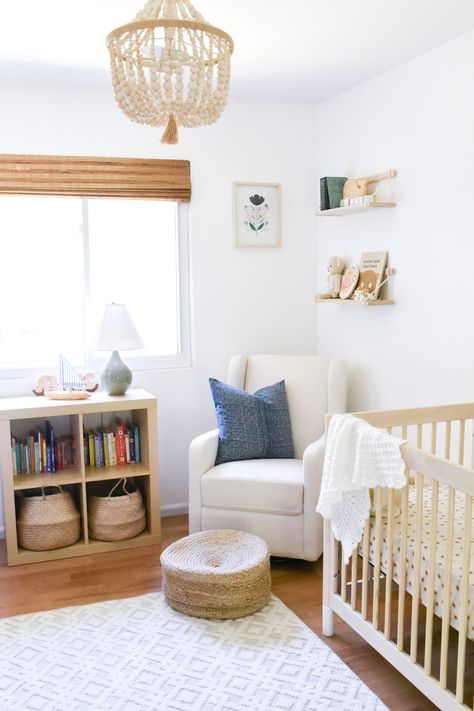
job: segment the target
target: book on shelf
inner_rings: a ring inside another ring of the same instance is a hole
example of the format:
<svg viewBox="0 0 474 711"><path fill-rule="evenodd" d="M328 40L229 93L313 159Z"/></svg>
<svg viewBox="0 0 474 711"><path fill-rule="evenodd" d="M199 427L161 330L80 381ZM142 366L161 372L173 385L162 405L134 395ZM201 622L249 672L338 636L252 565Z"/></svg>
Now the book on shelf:
<svg viewBox="0 0 474 711"><path fill-rule="evenodd" d="M339 207L341 205L341 201L343 197L343 191L344 185L347 180L347 177L327 176L320 179L320 210L322 211Z"/></svg>
<svg viewBox="0 0 474 711"><path fill-rule="evenodd" d="M99 431L93 430L84 432L83 438L84 458L86 466L97 468L136 463L140 463L140 434L138 425L128 423L117 417L114 428L103 428Z"/></svg>
<svg viewBox="0 0 474 711"><path fill-rule="evenodd" d="M359 278L356 289L364 293L368 293L373 294L374 298L378 299L379 289L383 279L388 257L388 252L367 252L362 254L359 267Z"/></svg>
<svg viewBox="0 0 474 711"><path fill-rule="evenodd" d="M45 421L44 431L39 427L22 437L12 436L11 443L13 472L15 476L29 474L40 474L44 473L53 474L58 471L73 465L75 461L74 441L71 435L57 437L50 421Z"/></svg>

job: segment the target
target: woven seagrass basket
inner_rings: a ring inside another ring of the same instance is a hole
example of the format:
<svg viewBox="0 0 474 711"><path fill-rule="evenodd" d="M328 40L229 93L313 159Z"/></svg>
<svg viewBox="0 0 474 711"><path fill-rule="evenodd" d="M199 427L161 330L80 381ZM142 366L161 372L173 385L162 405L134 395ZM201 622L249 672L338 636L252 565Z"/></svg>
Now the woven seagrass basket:
<svg viewBox="0 0 474 711"><path fill-rule="evenodd" d="M89 497L88 519L89 523L89 535L92 539L104 541L117 541L132 538L140 534L146 526L146 514L141 493L137 488L133 492L127 491L127 480L123 478L115 483L107 495L103 496L95 494ZM123 494L114 494L121 483Z"/></svg>
<svg viewBox="0 0 474 711"><path fill-rule="evenodd" d="M22 497L19 504L19 512L17 521L18 543L21 548L36 551L45 551L68 546L74 544L80 536L81 531L80 516L70 492L64 490L59 486L59 493L51 493L42 489L38 495L30 495Z"/></svg>

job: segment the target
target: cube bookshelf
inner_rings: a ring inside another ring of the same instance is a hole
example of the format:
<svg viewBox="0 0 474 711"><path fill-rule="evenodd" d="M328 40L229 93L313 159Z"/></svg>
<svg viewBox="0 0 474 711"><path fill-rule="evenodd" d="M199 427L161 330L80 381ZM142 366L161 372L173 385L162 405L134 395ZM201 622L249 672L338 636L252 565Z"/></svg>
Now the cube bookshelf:
<svg viewBox="0 0 474 711"><path fill-rule="evenodd" d="M101 392L93 393L89 400L52 401L44 397L24 397L0 399L0 456L8 565L13 565L72 557L155 544L161 542L157 430L157 399L145 390L132 389L123 396L109 396ZM28 551L18 546L16 518L18 492L57 485L66 486L72 492L80 513L82 533L80 539L73 545L48 551ZM142 494L147 516L147 528L138 536L123 541L106 542L90 539L88 533L88 496L97 486L106 487L108 481L124 478L132 479ZM75 443L75 463L54 473L14 475L11 452L11 438L25 435L35 426L43 426L46 420L50 421L55 431L62 435L71 435ZM91 467L85 465L83 441L83 429L107 426L115 417L120 417L139 426L140 434L141 462L113 466Z"/></svg>

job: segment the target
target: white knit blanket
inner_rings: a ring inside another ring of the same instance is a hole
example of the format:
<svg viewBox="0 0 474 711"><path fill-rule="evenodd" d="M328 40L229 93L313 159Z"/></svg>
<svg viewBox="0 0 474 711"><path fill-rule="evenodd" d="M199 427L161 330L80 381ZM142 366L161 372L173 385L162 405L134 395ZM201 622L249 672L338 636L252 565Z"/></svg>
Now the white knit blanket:
<svg viewBox="0 0 474 711"><path fill-rule="evenodd" d="M369 489L375 487L403 488L406 484L405 464L400 452L400 446L404 441L370 425L364 420L347 414L332 416L328 431L321 489L317 510L323 517L331 520L331 525L335 538L341 542L345 564L349 561L351 553L361 540L365 524L370 514L371 505Z"/></svg>

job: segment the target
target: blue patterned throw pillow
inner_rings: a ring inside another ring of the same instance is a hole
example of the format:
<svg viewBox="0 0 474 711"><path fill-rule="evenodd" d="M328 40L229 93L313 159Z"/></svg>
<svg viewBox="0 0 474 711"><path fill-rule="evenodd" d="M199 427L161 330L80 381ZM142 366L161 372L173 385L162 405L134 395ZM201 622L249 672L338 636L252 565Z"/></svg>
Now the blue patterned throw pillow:
<svg viewBox="0 0 474 711"><path fill-rule="evenodd" d="M219 440L216 465L231 461L259 458L294 458L294 449L289 411L284 380L263 388L251 394L210 377L209 381L216 410L216 414L219 431Z"/></svg>

